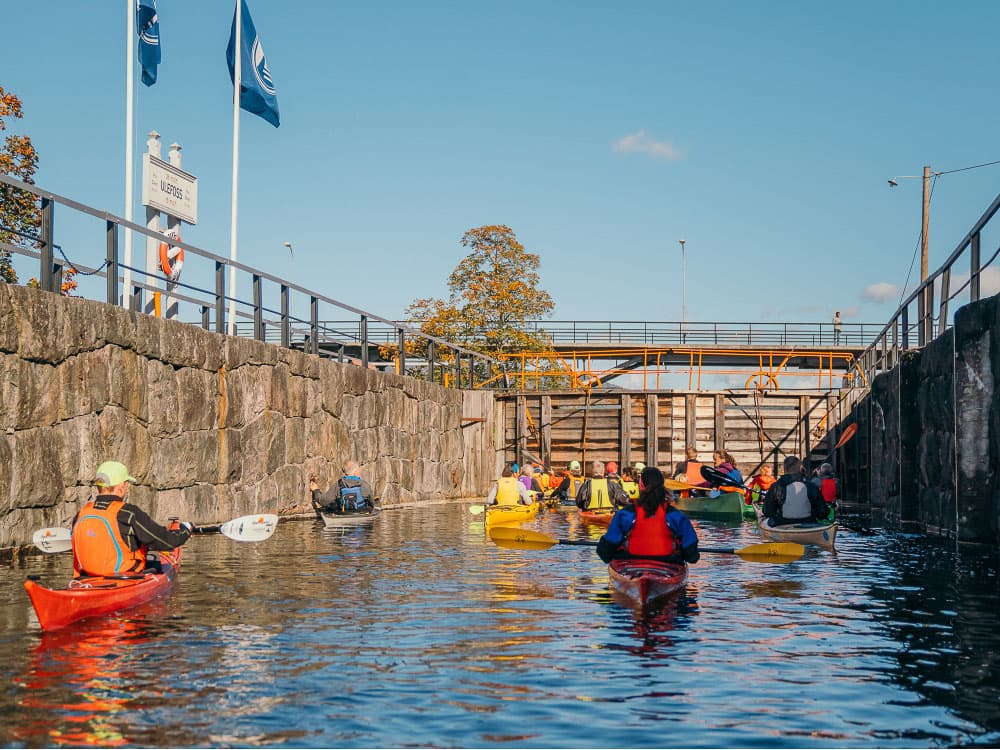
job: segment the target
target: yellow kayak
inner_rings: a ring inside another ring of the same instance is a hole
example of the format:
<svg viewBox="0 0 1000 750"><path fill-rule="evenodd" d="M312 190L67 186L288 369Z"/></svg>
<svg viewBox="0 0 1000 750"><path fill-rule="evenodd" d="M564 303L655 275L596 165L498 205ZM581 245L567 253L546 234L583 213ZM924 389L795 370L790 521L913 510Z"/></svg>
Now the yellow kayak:
<svg viewBox="0 0 1000 750"><path fill-rule="evenodd" d="M495 505L486 507L486 528L488 529L493 526L506 526L519 524L531 520L536 516L543 504L536 502L529 505Z"/></svg>

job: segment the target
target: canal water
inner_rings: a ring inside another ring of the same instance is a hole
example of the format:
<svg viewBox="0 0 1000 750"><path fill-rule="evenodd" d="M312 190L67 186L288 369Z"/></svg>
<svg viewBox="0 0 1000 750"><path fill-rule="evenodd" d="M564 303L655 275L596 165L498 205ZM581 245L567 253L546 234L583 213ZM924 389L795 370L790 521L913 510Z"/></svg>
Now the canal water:
<svg viewBox="0 0 1000 750"><path fill-rule="evenodd" d="M935 747L1000 745L1000 600L995 557L962 553L938 541L892 533L840 533L836 554L812 548L794 564L754 564L732 555L706 554L692 570L686 593L652 613L636 612L609 591L607 572L591 548L560 545L540 552L499 549L486 540L482 523L463 503L386 511L371 528L327 532L310 521L283 522L269 541L245 545L214 535L190 540L178 582L170 596L115 618L84 622L69 631L42 635L20 583L31 573L50 583L65 582L71 566L67 555L32 555L0 568L0 744L6 746L539 747ZM760 541L752 524L699 523L703 546L739 546ZM549 512L527 526L563 538L596 538L601 531L583 526L574 513Z"/></svg>

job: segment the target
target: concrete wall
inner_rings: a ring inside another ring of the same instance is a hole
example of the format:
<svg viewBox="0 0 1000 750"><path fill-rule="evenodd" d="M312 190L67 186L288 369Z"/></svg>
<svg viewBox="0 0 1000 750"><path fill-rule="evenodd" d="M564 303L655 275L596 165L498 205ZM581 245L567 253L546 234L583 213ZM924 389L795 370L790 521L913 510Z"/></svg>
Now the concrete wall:
<svg viewBox="0 0 1000 750"><path fill-rule="evenodd" d="M899 524L962 541L1000 546L1000 337L1000 296L965 306L956 313L955 326L920 351L907 355L897 368L876 378L867 397L857 404L851 418L859 423L857 444L847 458L855 467L854 481L849 484L847 498L870 501L885 511L886 518Z"/></svg>
<svg viewBox="0 0 1000 750"><path fill-rule="evenodd" d="M95 302L0 283L0 548L27 544L34 528L67 524L92 493L94 468L105 459L123 460L137 479L131 499L161 520L174 515L206 525L246 513L270 511L288 514L310 510L307 477L316 473L321 485L339 476L344 461L354 456L385 506L487 493L495 458L466 460L462 423L465 394L423 381L342 364L255 341L216 334ZM472 399L476 418L477 450L491 451L492 393L476 393Z"/></svg>

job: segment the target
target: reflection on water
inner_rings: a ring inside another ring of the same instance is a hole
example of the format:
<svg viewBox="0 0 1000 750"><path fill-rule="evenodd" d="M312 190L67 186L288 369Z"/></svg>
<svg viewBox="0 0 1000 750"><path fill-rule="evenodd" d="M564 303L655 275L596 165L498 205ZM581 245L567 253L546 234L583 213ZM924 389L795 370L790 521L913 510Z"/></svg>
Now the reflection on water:
<svg viewBox="0 0 1000 750"><path fill-rule="evenodd" d="M309 521L281 524L271 541L241 545L218 536L193 538L173 594L115 619L94 620L69 631L41 636L20 583L29 572L55 584L69 577L67 556L32 556L7 569L0 582L1 743L16 746L457 746L914 747L1000 743L1000 680L996 558L956 553L938 542L904 535L842 533L836 554L812 548L793 565L755 564L731 555L706 555L692 570L687 589L648 612L610 589L607 572L591 548L559 545L543 551L500 550L486 540L483 524L460 504L387 511L370 526L327 530ZM697 522L704 546L742 546L760 541L752 524ZM552 512L528 525L557 537L595 539L603 532L569 512Z"/></svg>

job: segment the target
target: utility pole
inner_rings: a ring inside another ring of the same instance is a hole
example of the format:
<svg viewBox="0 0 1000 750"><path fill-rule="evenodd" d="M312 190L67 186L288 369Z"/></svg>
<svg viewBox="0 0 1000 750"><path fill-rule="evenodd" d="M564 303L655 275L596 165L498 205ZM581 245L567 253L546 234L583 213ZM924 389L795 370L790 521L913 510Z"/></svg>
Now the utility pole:
<svg viewBox="0 0 1000 750"><path fill-rule="evenodd" d="M930 166L924 166L923 171L922 221L921 242L921 282L926 281L928 274L928 241L929 219L929 187L931 170Z"/></svg>

